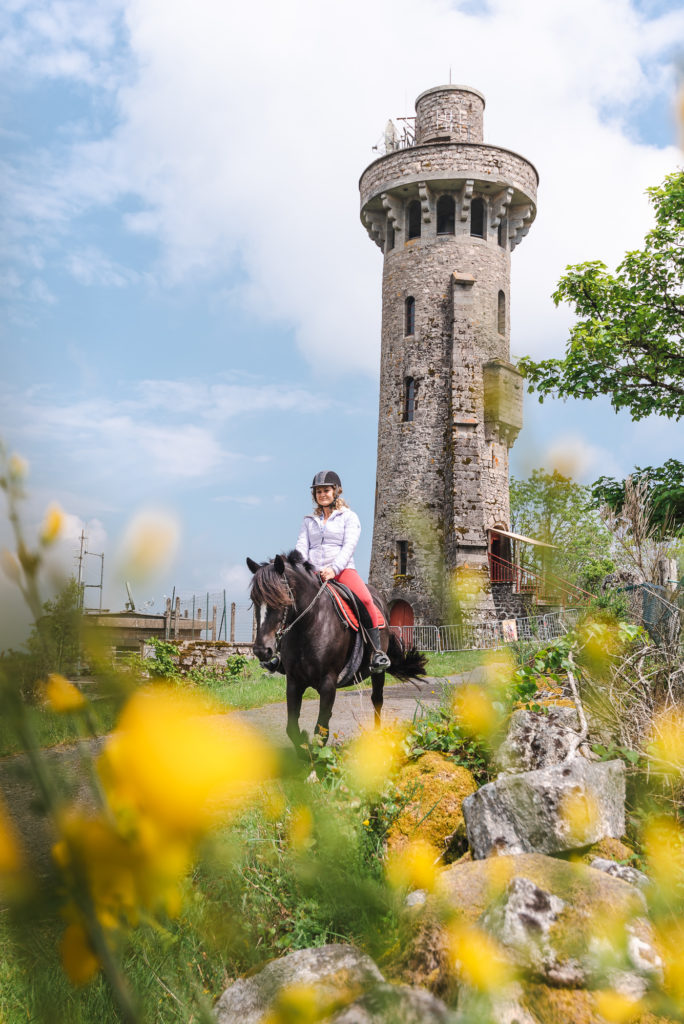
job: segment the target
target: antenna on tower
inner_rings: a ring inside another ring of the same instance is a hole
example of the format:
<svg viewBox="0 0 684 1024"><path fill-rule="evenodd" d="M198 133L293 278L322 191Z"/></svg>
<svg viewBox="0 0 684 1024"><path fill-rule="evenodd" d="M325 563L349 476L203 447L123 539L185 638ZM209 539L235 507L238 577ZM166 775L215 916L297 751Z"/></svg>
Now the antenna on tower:
<svg viewBox="0 0 684 1024"><path fill-rule="evenodd" d="M449 84L452 84L452 69L450 65L449 68Z"/></svg>

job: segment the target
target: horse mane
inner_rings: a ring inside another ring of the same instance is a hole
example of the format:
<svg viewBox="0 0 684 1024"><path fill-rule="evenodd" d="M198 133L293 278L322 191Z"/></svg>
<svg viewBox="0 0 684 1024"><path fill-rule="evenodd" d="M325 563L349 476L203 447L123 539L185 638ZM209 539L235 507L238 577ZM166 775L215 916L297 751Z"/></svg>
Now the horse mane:
<svg viewBox="0 0 684 1024"><path fill-rule="evenodd" d="M254 575L250 591L250 596L253 603L266 605L279 610L290 606L294 603L284 576L276 571L272 561L263 563ZM315 571L312 565L295 549L286 554L282 554L283 561L296 572L311 572Z"/></svg>

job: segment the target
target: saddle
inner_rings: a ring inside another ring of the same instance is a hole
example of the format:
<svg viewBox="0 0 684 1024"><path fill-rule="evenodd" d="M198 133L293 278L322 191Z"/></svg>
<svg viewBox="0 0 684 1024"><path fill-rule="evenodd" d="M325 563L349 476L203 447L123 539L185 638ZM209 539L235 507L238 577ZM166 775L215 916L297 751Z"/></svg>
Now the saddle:
<svg viewBox="0 0 684 1024"><path fill-rule="evenodd" d="M325 585L335 610L345 627L353 630L355 634L349 657L339 674L336 683L336 687L342 687L350 684L354 679L362 663L365 649L367 632L372 628L372 623L369 613L363 604L345 585L335 581L328 581Z"/></svg>

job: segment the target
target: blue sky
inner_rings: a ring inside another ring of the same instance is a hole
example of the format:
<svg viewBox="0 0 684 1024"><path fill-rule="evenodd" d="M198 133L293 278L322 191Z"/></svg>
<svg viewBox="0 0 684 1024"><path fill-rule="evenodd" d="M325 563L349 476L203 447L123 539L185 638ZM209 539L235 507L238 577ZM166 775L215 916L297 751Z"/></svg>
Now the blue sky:
<svg viewBox="0 0 684 1024"><path fill-rule="evenodd" d="M262 558L293 545L314 471L335 467L365 527L357 563L368 569L375 474L381 258L359 222L357 182L389 117L411 114L417 93L449 78L472 85L486 95L485 140L520 152L537 166L541 179L537 222L513 257L512 353L560 354L571 314L554 308L549 296L566 264L599 257L614 267L625 249L638 246L651 221L643 190L681 162L673 110L684 31L684 8L670 2L494 0L485 5L429 0L227 4L218 0L10 0L0 15L1 132L4 205L0 286L4 304L1 435L32 464L26 517L34 528L51 499L69 512L69 529L54 558L64 570L72 565L76 537L85 524L93 551L105 551L106 606L120 608L126 597L116 567L119 541L132 515L151 506L178 518L182 540L172 568L138 586L137 598L161 605L164 592L228 588L229 599L245 600L245 555ZM538 403L531 397L511 463L515 474L558 461L584 481L681 454L684 429L668 422L634 424L604 403Z"/></svg>

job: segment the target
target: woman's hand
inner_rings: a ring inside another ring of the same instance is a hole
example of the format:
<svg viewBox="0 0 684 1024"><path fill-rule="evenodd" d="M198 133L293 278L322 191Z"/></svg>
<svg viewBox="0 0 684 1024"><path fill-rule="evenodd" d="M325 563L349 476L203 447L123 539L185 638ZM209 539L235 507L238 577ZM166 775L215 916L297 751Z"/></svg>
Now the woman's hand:
<svg viewBox="0 0 684 1024"><path fill-rule="evenodd" d="M334 578L335 574L334 570L330 567L326 567L320 571L320 576L323 583L327 582Z"/></svg>

